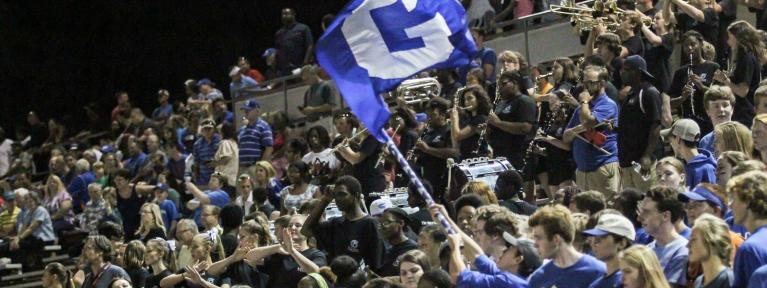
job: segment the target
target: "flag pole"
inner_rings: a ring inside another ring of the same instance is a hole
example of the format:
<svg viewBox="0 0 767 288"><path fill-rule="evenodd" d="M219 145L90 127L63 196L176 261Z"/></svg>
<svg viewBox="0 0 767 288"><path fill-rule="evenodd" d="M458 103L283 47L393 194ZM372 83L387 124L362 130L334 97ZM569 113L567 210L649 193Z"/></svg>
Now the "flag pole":
<svg viewBox="0 0 767 288"><path fill-rule="evenodd" d="M415 185L419 194L426 202L428 206L435 204L435 202L430 194L428 193L420 179L415 173L405 158L401 153L384 129L381 134L385 136L386 140L385 144L391 155L395 156L398 162L409 178L411 183ZM442 215L439 211L436 215L439 222L446 230L450 234L456 233L450 224L447 220L447 215Z"/></svg>

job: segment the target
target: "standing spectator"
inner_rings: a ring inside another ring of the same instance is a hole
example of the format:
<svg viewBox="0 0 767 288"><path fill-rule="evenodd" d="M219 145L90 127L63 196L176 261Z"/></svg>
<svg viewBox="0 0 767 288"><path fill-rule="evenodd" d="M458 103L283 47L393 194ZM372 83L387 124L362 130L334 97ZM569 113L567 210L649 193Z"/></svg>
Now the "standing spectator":
<svg viewBox="0 0 767 288"><path fill-rule="evenodd" d="M683 33L690 30L694 30L700 33L705 41L716 45L718 43L719 21L717 14L709 1L699 0L688 1L674 0L663 2L663 8L662 12L668 21L675 24ZM679 11L675 13L671 12L672 3ZM717 50L722 50L724 47L716 47Z"/></svg>
<svg viewBox="0 0 767 288"><path fill-rule="evenodd" d="M192 258L192 243L194 236L198 234L198 225L191 219L181 219L178 224L175 233L175 238L177 241L176 249L177 261L177 267L186 267L190 265L194 265L195 263Z"/></svg>
<svg viewBox="0 0 767 288"><path fill-rule="evenodd" d="M166 234L175 229L179 216L177 207L173 200L168 199L170 187L164 183L160 183L155 186L154 193L154 202L160 207L161 214L165 228Z"/></svg>
<svg viewBox="0 0 767 288"><path fill-rule="evenodd" d="M123 161L123 167L130 172L130 180L139 175L140 169L150 162L148 156L143 152L143 148L141 143L135 137L131 137L128 141L128 156L130 157Z"/></svg>
<svg viewBox="0 0 767 288"><path fill-rule="evenodd" d="M499 201L499 205L507 208L512 212L516 214L528 216L533 214L538 207L520 199L520 195L522 194L522 186L523 182L522 177L517 171L511 170L507 170L499 174L495 184L495 193Z"/></svg>
<svg viewBox="0 0 767 288"><path fill-rule="evenodd" d="M119 121L120 114L127 113L131 106L129 102L130 101L128 92L124 91L119 91L115 93L115 97L117 104L111 112L111 121ZM29 113L32 114L32 112Z"/></svg>
<svg viewBox="0 0 767 288"><path fill-rule="evenodd" d="M194 210L193 217L198 227L203 227L203 224L201 220L202 208L205 205L213 205L222 208L230 201L229 195L221 189L223 184L226 182L226 178L220 174L216 173L211 176L207 186L208 190L204 191L200 190L196 185L190 182L186 182L186 188L194 197L197 203L191 201L187 203L187 206L190 210Z"/></svg>
<svg viewBox="0 0 767 288"><path fill-rule="evenodd" d="M687 248L688 240L677 232L675 228L675 223L683 217L684 211L682 202L677 199L677 190L672 188L661 186L656 186L646 193L640 208L640 220L647 233L656 239L647 246L654 251L659 260L665 276L670 284L683 286L687 284L686 275L689 249Z"/></svg>
<svg viewBox="0 0 767 288"><path fill-rule="evenodd" d="M409 229L409 220L407 212L400 208L394 207L385 210L379 219L381 224L381 235L387 243L389 248L385 254L379 275L384 276L394 276L400 274L400 265L399 260L400 256L407 252L418 248L417 243L406 236L406 233Z"/></svg>
<svg viewBox="0 0 767 288"><path fill-rule="evenodd" d="M588 143L581 138L576 139L576 135L593 128L598 124L616 120L618 116L618 109L616 103L607 96L605 89L608 77L608 73L606 69L594 66L588 66L583 73L585 90L578 95L581 104L574 113L563 136L563 143L570 143L577 169L576 174L576 181L580 189L589 190L596 190L604 193L606 199L612 199L617 192L620 182L620 169L618 161L617 133L604 128L600 129L606 137L606 142L601 145Z"/></svg>
<svg viewBox="0 0 767 288"><path fill-rule="evenodd" d="M149 272L143 267L146 248L142 242L138 240L133 240L128 243L124 249L123 256L123 261L122 265L130 277L130 278L124 280L130 280L131 284L137 287L144 287L146 282L147 277L149 277ZM116 286L114 281L110 287Z"/></svg>
<svg viewBox="0 0 767 288"><path fill-rule="evenodd" d="M147 277L145 287L150 288L155 288L159 287L159 282L165 277L170 275L177 270L175 256L170 243L162 239L152 239L146 242L146 252L144 256L144 263L146 266L151 268L152 274Z"/></svg>
<svg viewBox="0 0 767 288"><path fill-rule="evenodd" d="M173 104L169 101L170 95L169 91L165 89L160 89L157 94L157 99L159 106L153 110L151 117L156 122L160 123L164 123L172 116L173 112Z"/></svg>
<svg viewBox="0 0 767 288"><path fill-rule="evenodd" d="M216 164L214 160L215 154L221 142L221 138L215 129L216 123L211 119L206 119L201 122L201 128L200 132L201 136L194 144L193 154L195 164L197 168L197 174L194 182L198 185L204 185L209 182L211 175L214 171Z"/></svg>
<svg viewBox="0 0 767 288"><path fill-rule="evenodd" d="M17 221L17 218L21 211L20 207L22 203L17 203L16 198L16 194L12 191L5 191L3 194L4 203L3 204L3 209L0 213L0 237L4 238L11 235L15 230L15 225Z"/></svg>
<svg viewBox="0 0 767 288"><path fill-rule="evenodd" d="M735 224L744 226L752 234L737 250L733 266L735 277L734 287L745 287L749 279L756 269L767 264L767 249L764 244L767 240L767 173L760 171L752 171L732 178L728 184L727 189L733 200L731 206Z"/></svg>
<svg viewBox="0 0 767 288"><path fill-rule="evenodd" d="M374 271L378 270L381 266L384 255L384 242L378 228L378 221L362 212L361 201L362 188L359 182L352 176L342 176L336 180L332 191L327 191L323 193L320 204L315 206L302 226L301 233L307 237L316 237L318 248L327 252L329 260L341 255L348 255L358 261L364 260L365 264ZM331 200L335 200L337 207L343 213L342 217L331 218L325 222L318 222Z"/></svg>
<svg viewBox="0 0 767 288"><path fill-rule="evenodd" d="M621 215L609 213L605 213L598 217L598 224L592 229L581 232L586 236L591 237L590 241L591 250L595 257L606 264L606 273L591 284L589 288L616 287L622 282L622 272L620 271L619 258L620 253L630 247L636 235L633 225L629 219Z"/></svg>
<svg viewBox="0 0 767 288"><path fill-rule="evenodd" d="M733 115L733 111L736 100L730 88L726 86L722 86L714 85L709 88L704 95L704 105L706 113L714 127L718 126L719 124L731 121ZM707 150L716 156L719 154L714 144L715 141L714 132L712 131L701 138L698 148Z"/></svg>
<svg viewBox="0 0 767 288"><path fill-rule="evenodd" d="M245 97L249 95L254 91L259 89L258 82L252 78L248 76L243 74L240 67L234 66L230 71L228 75L232 79L229 86L230 98L233 99L239 99Z"/></svg>
<svg viewBox="0 0 767 288"><path fill-rule="evenodd" d="M4 129L0 128L0 177L4 176L8 171L10 167L11 161L12 151L12 147L13 141L6 137Z"/></svg>
<svg viewBox="0 0 767 288"><path fill-rule="evenodd" d="M564 287L586 287L606 272L606 265L590 255L580 253L572 245L574 238L575 227L570 212L564 206L558 205L551 207L544 207L535 212L529 220L529 226L532 231L532 236L536 246L542 258L552 259L535 271L529 278L530 287L550 287L554 285Z"/></svg>
<svg viewBox="0 0 767 288"><path fill-rule="evenodd" d="M131 134L136 137L142 137L147 129L152 129L153 132L157 132L158 130L154 123L151 119L147 118L143 112L140 108L133 108L130 112L130 124L126 131L127 133Z"/></svg>
<svg viewBox="0 0 767 288"><path fill-rule="evenodd" d="M240 128L238 135L239 151L239 161L240 171L251 168L256 162L262 160L269 161L272 155L273 147L272 131L270 125L260 117L261 112L260 105L256 100L252 99L244 103L241 109L246 112L247 124ZM250 171L250 175L254 175L254 171Z"/></svg>
<svg viewBox="0 0 767 288"><path fill-rule="evenodd" d="M274 48L267 48L262 55L262 57L267 66L265 71L265 75L267 80L271 80L280 77L280 72L277 66L277 62L276 58L277 50ZM274 87L266 87L270 89Z"/></svg>
<svg viewBox="0 0 767 288"><path fill-rule="evenodd" d="M336 105L336 97L330 83L320 78L318 74L319 67L311 65L307 65L302 68L301 75L304 84L309 85L308 90L304 93L303 105L298 107L299 111L307 117L307 127L319 125L327 129L331 129L331 135L333 128L331 114Z"/></svg>
<svg viewBox="0 0 767 288"><path fill-rule="evenodd" d="M651 83L655 78L649 73L644 59L636 55L632 55L625 58L621 73L625 87L630 87L628 94L621 104L619 118L620 128L618 134L618 151L621 170L622 186L637 188L642 191L647 191L655 182L654 164L655 160L654 154L659 140L659 134L661 127L661 112L662 100L659 92ZM634 168L634 163L639 163L641 167L638 173Z"/></svg>
<svg viewBox="0 0 767 288"><path fill-rule="evenodd" d="M729 75L723 71L717 71L714 75L714 80L724 85L729 86L736 97L733 120L737 121L749 127L751 126L753 118L755 114L754 101L754 94L761 79L762 64L767 58L767 54L765 50L764 36L757 30L747 22L741 20L733 23L727 28L728 34L728 38L727 43L731 51L730 60Z"/></svg>
<svg viewBox="0 0 767 288"><path fill-rule="evenodd" d="M682 158L686 161L685 169L686 181L688 188L696 187L700 182L716 183L716 161L708 150L698 150L697 148L700 137L700 129L695 121L688 119L680 119L673 124L670 128L662 130L660 134L664 142L670 143L675 155Z"/></svg>
<svg viewBox="0 0 767 288"><path fill-rule="evenodd" d="M754 123L752 129L752 137L754 140L754 148L758 153L760 157L761 162L767 164L767 113L757 115L754 119Z"/></svg>
<svg viewBox="0 0 767 288"><path fill-rule="evenodd" d="M199 92L194 98L190 98L187 102L191 105L195 105L210 104L213 100L223 98L223 93L219 89L215 88L215 83L208 78L204 78L196 82L196 86Z"/></svg>
<svg viewBox="0 0 767 288"><path fill-rule="evenodd" d="M80 226L80 229L90 234L95 234L99 224L102 219L107 217L111 212L108 204L104 198L101 184L95 183L91 183L88 187L88 192L90 199L85 205L82 214L78 214Z"/></svg>
<svg viewBox="0 0 767 288"><path fill-rule="evenodd" d="M647 63L648 68L651 73L656 79L656 88L662 93L668 90L672 74L670 59L674 49L674 35L671 30L673 26L664 18L662 13L655 13L655 9L652 4L653 0L642 0L637 2L637 8L648 5L642 8L652 10L653 15L643 12L648 16L654 18L651 27L643 23L641 28L642 34L647 40L647 50L644 57ZM670 125L670 117L668 120Z"/></svg>
<svg viewBox="0 0 767 288"><path fill-rule="evenodd" d="M309 168L307 164L299 160L291 163L288 168L287 175L290 183L292 184L282 189L279 194L280 200L282 202L280 206L281 215L289 215L296 211L305 203L316 197L319 190L319 187L313 184L309 183L310 178L309 173Z"/></svg>
<svg viewBox="0 0 767 288"><path fill-rule="evenodd" d="M121 217L122 217L124 234L129 239L135 239L135 232L138 228L140 224L140 208L146 200L147 195L153 191L154 186L148 185L130 183L129 173L126 169L121 169L115 174L114 186L117 190L116 201L117 208Z"/></svg>
<svg viewBox="0 0 767 288"><path fill-rule="evenodd" d="M237 175L239 164L238 146L236 140L234 124L226 122L221 125L221 135L222 139L214 156L213 162L215 163L215 172L218 172L224 175L227 179L227 185L224 187L235 185L237 180Z"/></svg>
<svg viewBox="0 0 767 288"><path fill-rule="evenodd" d="M281 11L281 21L283 25L275 34L275 42L277 66L282 76L291 74L292 70L311 63L313 56L314 39L310 28L306 25L296 21L296 12L291 8L283 8Z"/></svg>
<svg viewBox="0 0 767 288"><path fill-rule="evenodd" d="M260 71L254 68L252 68L249 59L245 57L239 57L237 60L237 65L240 69L239 71L242 75L250 77L258 83L262 83L266 81L266 80Z"/></svg>
<svg viewBox="0 0 767 288"><path fill-rule="evenodd" d="M486 83L478 83L484 87L488 84L496 84L496 71L495 66L498 61L496 53L493 49L484 45L485 34L485 30L481 28L471 28L471 34L476 44L477 52L472 60L472 62L458 70L459 82L466 83L467 72L475 68L480 68L483 74ZM471 2L480 1L488 1L486 0L475 0Z"/></svg>
<svg viewBox="0 0 767 288"><path fill-rule="evenodd" d="M659 263L658 259L651 249L641 245L635 245L623 251L620 255L620 266L623 274L622 287L660 288L669 288L670 286L662 273L662 268Z"/></svg>

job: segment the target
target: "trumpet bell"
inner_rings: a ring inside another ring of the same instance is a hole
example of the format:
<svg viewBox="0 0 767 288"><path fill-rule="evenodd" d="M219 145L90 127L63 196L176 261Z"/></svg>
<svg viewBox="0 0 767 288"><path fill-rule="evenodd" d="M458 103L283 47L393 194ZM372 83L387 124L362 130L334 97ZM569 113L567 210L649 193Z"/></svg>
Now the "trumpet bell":
<svg viewBox="0 0 767 288"><path fill-rule="evenodd" d="M430 77L428 78L419 78L406 80L401 83L396 90L396 95L392 95L392 93L387 93L386 102L394 102L396 97L402 97L408 105L414 105L429 101L432 98L440 95L441 89L441 85L436 78Z"/></svg>

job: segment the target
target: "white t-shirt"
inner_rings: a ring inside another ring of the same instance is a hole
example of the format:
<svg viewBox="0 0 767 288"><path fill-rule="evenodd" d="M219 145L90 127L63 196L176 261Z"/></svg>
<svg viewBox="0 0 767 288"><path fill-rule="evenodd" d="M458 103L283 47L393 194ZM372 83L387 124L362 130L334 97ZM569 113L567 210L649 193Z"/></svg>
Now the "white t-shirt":
<svg viewBox="0 0 767 288"><path fill-rule="evenodd" d="M12 145L13 141L9 139L5 139L1 144L0 142L0 175L5 175L10 167L10 157L12 153Z"/></svg>
<svg viewBox="0 0 767 288"><path fill-rule="evenodd" d="M317 191L319 190L318 187L312 184L308 184L307 188L304 193L297 195L293 195L289 192L294 189L293 185L288 186L284 188L280 191L280 198L282 199L283 205L289 212L292 209L299 209L303 203L307 202L312 199Z"/></svg>
<svg viewBox="0 0 767 288"><path fill-rule="evenodd" d="M302 161L312 167L318 162L320 163L327 164L330 169L334 171L338 169L340 165L340 161L336 157L330 148L326 148L326 149L318 153L311 151L302 157Z"/></svg>

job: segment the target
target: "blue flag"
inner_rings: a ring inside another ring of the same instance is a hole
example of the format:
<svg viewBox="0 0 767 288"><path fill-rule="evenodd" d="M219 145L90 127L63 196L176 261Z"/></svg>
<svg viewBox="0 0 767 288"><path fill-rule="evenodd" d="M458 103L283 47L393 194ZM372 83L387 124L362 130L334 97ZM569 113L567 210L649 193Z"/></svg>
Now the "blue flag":
<svg viewBox="0 0 767 288"><path fill-rule="evenodd" d="M341 11L318 41L316 52L318 61L336 82L343 97L354 113L380 142L386 142L387 137L382 129L390 114L381 94L395 88L403 81L422 70L434 68L441 69L467 65L476 52L476 46L468 30L464 7L456 0L353 0Z"/></svg>

